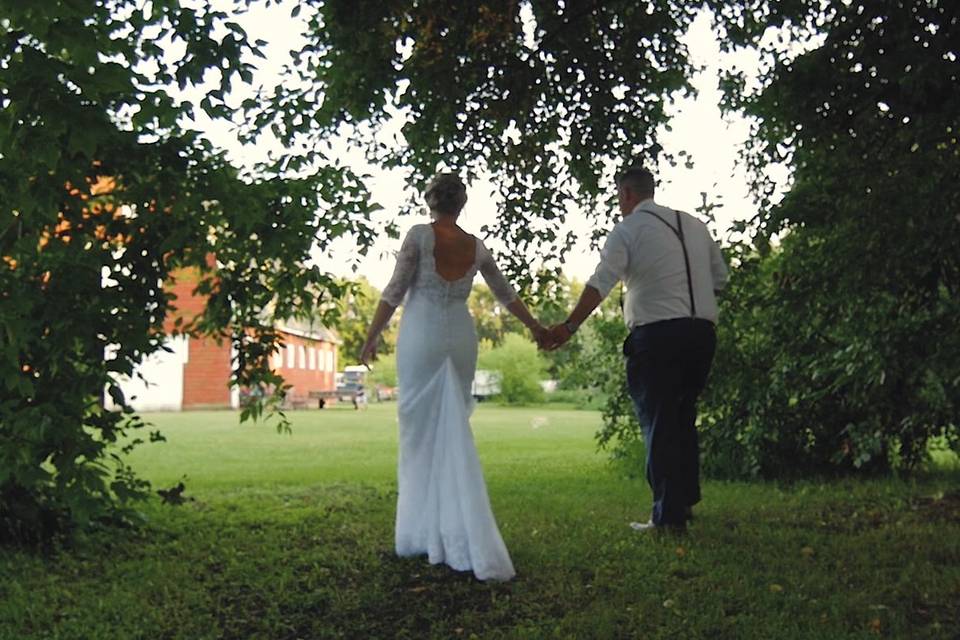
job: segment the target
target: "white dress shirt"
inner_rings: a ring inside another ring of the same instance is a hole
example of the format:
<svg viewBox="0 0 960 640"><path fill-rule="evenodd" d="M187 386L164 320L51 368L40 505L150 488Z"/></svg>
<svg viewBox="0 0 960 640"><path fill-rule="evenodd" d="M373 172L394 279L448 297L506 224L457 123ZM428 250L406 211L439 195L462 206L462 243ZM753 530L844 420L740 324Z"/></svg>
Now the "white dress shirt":
<svg viewBox="0 0 960 640"><path fill-rule="evenodd" d="M629 328L659 321L692 316L684 254L680 240L672 230L677 228L677 213L673 210L656 204L652 198L641 202L613 228L602 250L600 262L587 284L598 290L604 299L619 280L626 284L623 308L626 323ZM729 273L718 246L712 238L705 224L687 213L679 213L688 256L697 317L716 323L718 314L715 292L724 289Z"/></svg>

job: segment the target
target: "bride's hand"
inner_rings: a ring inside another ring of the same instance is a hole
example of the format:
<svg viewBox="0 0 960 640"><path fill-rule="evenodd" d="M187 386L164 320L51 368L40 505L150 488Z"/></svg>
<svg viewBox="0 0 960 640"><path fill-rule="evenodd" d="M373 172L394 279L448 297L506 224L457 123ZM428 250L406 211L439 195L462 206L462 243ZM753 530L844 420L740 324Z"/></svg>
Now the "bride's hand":
<svg viewBox="0 0 960 640"><path fill-rule="evenodd" d="M378 339L374 338L375 339L368 339L363 346L359 358L361 363L369 368L371 362L376 360L377 354L376 355Z"/></svg>
<svg viewBox="0 0 960 640"><path fill-rule="evenodd" d="M537 321L536 325L530 328L533 337L539 348L544 348L545 341L548 335L548 330L541 324Z"/></svg>

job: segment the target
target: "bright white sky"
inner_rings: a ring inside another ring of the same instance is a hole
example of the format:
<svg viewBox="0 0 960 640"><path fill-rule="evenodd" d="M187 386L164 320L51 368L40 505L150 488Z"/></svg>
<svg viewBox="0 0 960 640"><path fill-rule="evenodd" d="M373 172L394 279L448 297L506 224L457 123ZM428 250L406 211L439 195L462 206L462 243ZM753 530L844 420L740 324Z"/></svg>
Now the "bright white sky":
<svg viewBox="0 0 960 640"><path fill-rule="evenodd" d="M718 105L720 98L718 82L720 70L733 65L755 75L760 65L759 56L748 52L722 54L708 14L704 13L697 18L685 38L694 64L704 68L692 80L698 97L679 99L671 109L670 131L662 130L658 140L669 153L684 150L692 157L694 168L662 166L658 168L659 185L657 199L662 204L692 212L702 203L701 192L706 192L708 201L721 205L714 210L719 238L725 240L730 223L754 216L757 208L748 192L744 171L736 165L739 148L747 138L749 125L742 117L722 118ZM276 85L279 69L288 58L288 52L299 45L300 22L290 17L291 1L268 8L256 8L239 20L250 36L268 41L267 60L257 59L257 83ZM322 269L341 276L364 275L381 290L392 273L394 252L399 248L400 240L391 239L384 235L365 258L357 255L355 242L349 238L340 238L326 254L315 252L314 259ZM402 237L410 226L427 221L426 215L400 217L398 212L408 193L403 173L372 168L363 161L361 151L344 146L336 151L339 160L372 177L368 182L374 198L384 209L376 214L380 222L397 219ZM233 161L240 165L248 165L264 157L265 152L284 153L278 144L263 143L254 148L241 146L228 126L201 120L197 124L214 143L228 151ZM461 227L478 234L481 227L495 218L496 210L492 184L481 180L468 187L468 203L460 220ZM564 273L582 281L587 279L594 269L599 254L585 239L566 256ZM568 216L568 224L582 238L589 238L589 224L583 214ZM510 250L496 239L487 243L496 253ZM185 97L198 99L200 91L192 90ZM782 180L787 175L778 170ZM236 96L237 103L245 96Z"/></svg>

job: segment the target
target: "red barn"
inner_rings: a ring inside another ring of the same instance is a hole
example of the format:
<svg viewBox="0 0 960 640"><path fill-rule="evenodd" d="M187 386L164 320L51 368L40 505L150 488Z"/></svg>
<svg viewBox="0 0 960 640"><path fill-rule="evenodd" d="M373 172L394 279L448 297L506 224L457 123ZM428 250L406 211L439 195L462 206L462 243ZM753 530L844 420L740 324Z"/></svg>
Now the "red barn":
<svg viewBox="0 0 960 640"><path fill-rule="evenodd" d="M178 336L168 339L169 352L158 352L143 361L133 377L119 380L120 386L130 404L139 411L238 408L240 403L240 390L229 385L233 352L230 341L219 343L214 339ZM285 346L273 356L272 368L283 376L292 387L287 397L294 401L305 401L310 391L334 391L339 339L334 332L320 325L292 321L277 327ZM194 272L179 272L168 288L176 297L177 314L166 319L166 330L172 333L176 316L190 318L202 312L206 300L192 293L198 281ZM107 397L108 407L113 404Z"/></svg>
<svg viewBox="0 0 960 640"><path fill-rule="evenodd" d="M336 374L338 363L338 346L341 342L334 332L319 324L311 324L298 321L291 321L276 328L283 338L284 347L273 355L272 369L282 375L291 388L288 392L288 398L293 404L308 403L308 394L312 391L334 391L336 387Z"/></svg>

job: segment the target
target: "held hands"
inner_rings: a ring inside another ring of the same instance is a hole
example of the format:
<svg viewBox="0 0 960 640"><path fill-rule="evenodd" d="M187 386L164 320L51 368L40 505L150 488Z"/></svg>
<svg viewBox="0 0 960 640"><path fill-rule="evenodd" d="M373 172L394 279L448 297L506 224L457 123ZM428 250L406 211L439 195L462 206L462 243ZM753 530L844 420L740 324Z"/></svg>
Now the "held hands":
<svg viewBox="0 0 960 640"><path fill-rule="evenodd" d="M536 322L533 327L529 327L534 340L539 348L544 349L543 345L548 331L540 322Z"/></svg>
<svg viewBox="0 0 960 640"><path fill-rule="evenodd" d="M535 326L531 328L531 332L539 348L548 351L553 351L560 347L568 341L572 335L563 323L558 324L548 329L538 322Z"/></svg>
<svg viewBox="0 0 960 640"><path fill-rule="evenodd" d="M540 345L542 349L549 351L556 350L568 342L572 336L572 334L564 323L558 323L546 331L546 336L544 340Z"/></svg>

